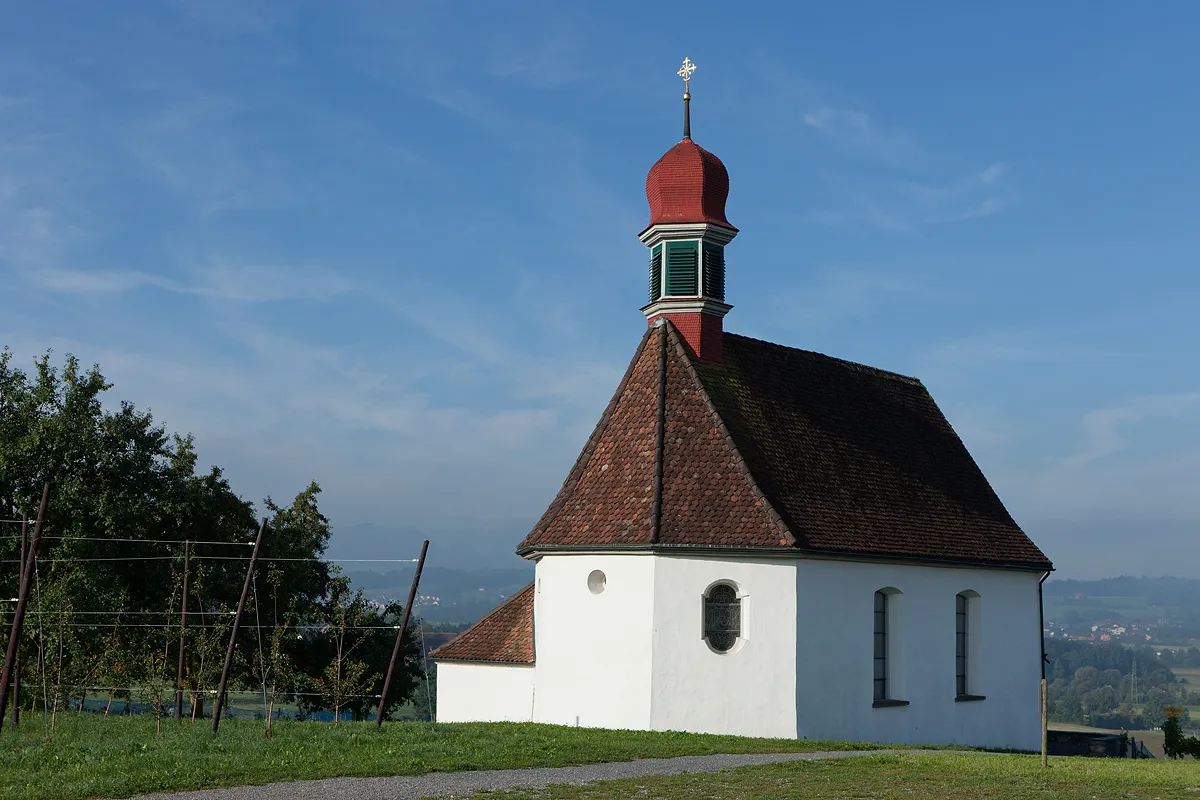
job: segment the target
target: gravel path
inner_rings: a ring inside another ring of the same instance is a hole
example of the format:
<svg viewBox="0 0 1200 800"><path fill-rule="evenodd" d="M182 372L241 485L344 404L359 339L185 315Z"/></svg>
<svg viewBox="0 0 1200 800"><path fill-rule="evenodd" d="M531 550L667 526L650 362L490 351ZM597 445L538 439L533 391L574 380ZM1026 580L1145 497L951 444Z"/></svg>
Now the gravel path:
<svg viewBox="0 0 1200 800"><path fill-rule="evenodd" d="M595 781L715 771L737 767L787 761L842 758L899 751L876 750L765 754L691 756L662 759L648 759L567 767L437 773L415 776L372 778L342 778L269 784L258 786L225 788L140 796L139 800L413 800L422 798L467 796L481 789L541 788L553 784L581 785Z"/></svg>

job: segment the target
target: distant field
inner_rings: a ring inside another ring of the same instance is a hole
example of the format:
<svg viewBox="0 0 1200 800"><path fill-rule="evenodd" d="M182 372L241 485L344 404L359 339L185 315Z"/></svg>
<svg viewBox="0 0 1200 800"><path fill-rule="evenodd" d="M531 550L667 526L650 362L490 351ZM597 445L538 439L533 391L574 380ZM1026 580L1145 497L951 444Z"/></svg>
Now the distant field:
<svg viewBox="0 0 1200 800"><path fill-rule="evenodd" d="M1168 606L1149 605L1145 598L1133 597L1089 597L1078 600L1067 598L1046 598L1045 600L1045 611L1046 619L1061 623L1069 611L1076 611L1084 620L1098 620L1109 618L1132 623L1151 623L1170 616Z"/></svg>
<svg viewBox="0 0 1200 800"><path fill-rule="evenodd" d="M1171 669L1176 676L1200 687L1200 668L1184 668L1176 667Z"/></svg>
<svg viewBox="0 0 1200 800"><path fill-rule="evenodd" d="M1123 800L1127 798L1156 798L1160 800L1194 799L1200 791L1200 763L1192 760L1172 762L1145 760L1054 758L1049 769L1042 769L1039 757L946 753L934 754L871 755L841 760L799 761L763 766L745 767L724 772L609 781L582 786L551 786L543 790L488 793L494 800L696 800L732 800L736 798L812 798L816 800L867 798L874 800L1029 800L1049 798L1056 800Z"/></svg>

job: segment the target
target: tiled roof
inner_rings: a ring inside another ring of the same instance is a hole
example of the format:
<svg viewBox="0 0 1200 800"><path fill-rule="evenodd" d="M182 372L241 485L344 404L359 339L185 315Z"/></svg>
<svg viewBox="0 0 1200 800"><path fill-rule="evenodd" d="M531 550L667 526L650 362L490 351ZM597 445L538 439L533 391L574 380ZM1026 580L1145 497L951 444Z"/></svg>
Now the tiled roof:
<svg viewBox="0 0 1200 800"><path fill-rule="evenodd" d="M650 169L646 183L646 193L651 213L650 226L665 223L711 223L733 228L726 218L725 206L729 190L728 172L718 157L695 144L688 138L669 149Z"/></svg>
<svg viewBox="0 0 1200 800"><path fill-rule="evenodd" d="M503 663L534 663L533 630L534 583L530 583L453 640L433 651L431 655L434 659L448 661L479 661Z"/></svg>
<svg viewBox="0 0 1200 800"><path fill-rule="evenodd" d="M553 503L518 548L518 552L557 546L683 545L749 548L795 547L809 551L1047 568L1050 562L1014 522L924 386L918 380L818 354L724 333L722 365L696 363L670 323L648 330L620 387ZM661 419L661 485L655 472ZM666 393L658 394L665 359Z"/></svg>

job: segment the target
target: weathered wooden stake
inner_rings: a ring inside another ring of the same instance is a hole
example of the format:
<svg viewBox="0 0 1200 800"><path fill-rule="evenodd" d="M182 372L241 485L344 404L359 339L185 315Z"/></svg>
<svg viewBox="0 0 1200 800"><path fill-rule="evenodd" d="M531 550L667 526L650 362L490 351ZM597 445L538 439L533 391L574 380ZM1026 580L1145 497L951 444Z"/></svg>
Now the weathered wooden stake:
<svg viewBox="0 0 1200 800"><path fill-rule="evenodd" d="M189 582L190 570L190 540L185 540L185 559L183 581L181 611L181 631L180 635L177 674L176 711L175 716L177 721L182 721L185 671L185 651L187 620Z"/></svg>
<svg viewBox="0 0 1200 800"><path fill-rule="evenodd" d="M262 539L268 520L264 516L257 535L245 578L243 587L237 608L218 689L214 704L212 729L215 734L218 729L222 710L238 632Z"/></svg>
<svg viewBox="0 0 1200 800"><path fill-rule="evenodd" d="M1041 746L1042 764L1043 768L1048 767L1048 719L1047 678L1046 671L1047 659L1045 647L1045 625L1043 585L1052 572L1048 569L1040 579L1038 585L1040 674L1041 678L1040 685L1041 729L1042 736Z"/></svg>
<svg viewBox="0 0 1200 800"><path fill-rule="evenodd" d="M11 680L22 633L24 618L37 552L39 547L46 515L51 484L48 480L44 485L43 493L36 521L33 539L24 561L23 573L21 577L17 606L15 611L3 668L0 678L0 728L2 728L4 715L6 710Z"/></svg>
<svg viewBox="0 0 1200 800"><path fill-rule="evenodd" d="M20 650L18 646L14 667L12 685L13 708L12 715L13 728L19 726L20 720L20 685L21 669ZM28 515L23 513L22 518L19 561L18 566L18 588L23 581L25 573L24 565L27 549Z"/></svg>
<svg viewBox="0 0 1200 800"><path fill-rule="evenodd" d="M384 716L384 712L395 666L408 625L412 608L415 600L419 582L430 540L425 540L420 555L408 598L404 608L400 627L389 663L380 699L376 720L377 730L381 726Z"/></svg>
<svg viewBox="0 0 1200 800"><path fill-rule="evenodd" d="M1048 715L1047 692L1047 680L1043 677L1041 681L1041 732L1042 736L1041 745L1041 749L1042 767L1048 767Z"/></svg>

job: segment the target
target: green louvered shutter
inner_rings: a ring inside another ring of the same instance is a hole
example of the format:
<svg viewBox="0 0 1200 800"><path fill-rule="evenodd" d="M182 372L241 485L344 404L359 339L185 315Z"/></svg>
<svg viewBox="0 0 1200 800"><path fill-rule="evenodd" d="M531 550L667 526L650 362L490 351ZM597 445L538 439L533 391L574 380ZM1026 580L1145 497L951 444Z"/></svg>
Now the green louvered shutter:
<svg viewBox="0 0 1200 800"><path fill-rule="evenodd" d="M704 295L723 301L725 292L724 282L725 274L723 247L705 242L703 246L703 277Z"/></svg>
<svg viewBox="0 0 1200 800"><path fill-rule="evenodd" d="M661 297L662 289L662 245L658 245L653 248L650 266L649 289L649 299L652 303L656 301Z"/></svg>
<svg viewBox="0 0 1200 800"><path fill-rule="evenodd" d="M667 295L676 296L693 296L698 294L698 242L667 242Z"/></svg>

